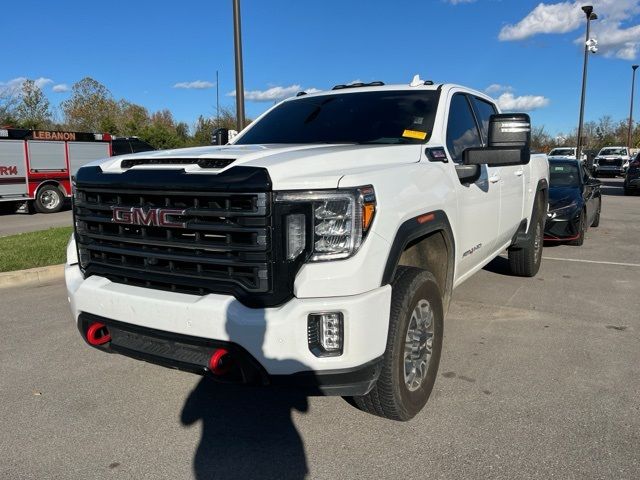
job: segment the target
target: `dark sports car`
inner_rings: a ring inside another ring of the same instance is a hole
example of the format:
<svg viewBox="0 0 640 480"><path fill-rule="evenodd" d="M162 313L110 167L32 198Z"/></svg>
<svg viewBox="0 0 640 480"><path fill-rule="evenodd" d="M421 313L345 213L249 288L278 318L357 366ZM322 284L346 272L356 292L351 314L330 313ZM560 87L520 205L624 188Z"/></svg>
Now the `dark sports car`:
<svg viewBox="0 0 640 480"><path fill-rule="evenodd" d="M600 189L601 182L591 176L581 163L576 160L549 160L550 173L549 206L545 229L545 241L562 241L574 245L583 245L585 233L589 226L597 227L599 223L602 201Z"/></svg>
<svg viewBox="0 0 640 480"><path fill-rule="evenodd" d="M635 158L630 164L625 178L624 185L624 195L630 195L633 193L640 193L640 153Z"/></svg>

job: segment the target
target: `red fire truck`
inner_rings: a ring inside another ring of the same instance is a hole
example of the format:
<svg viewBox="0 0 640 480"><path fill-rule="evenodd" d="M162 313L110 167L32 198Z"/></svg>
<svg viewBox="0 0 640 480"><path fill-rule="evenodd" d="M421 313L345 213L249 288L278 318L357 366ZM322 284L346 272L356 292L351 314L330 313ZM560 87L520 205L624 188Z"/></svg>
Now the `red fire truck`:
<svg viewBox="0 0 640 480"><path fill-rule="evenodd" d="M15 210L19 204L32 203L36 211L44 213L58 212L63 206L65 198L71 197L71 178L81 166L92 161L114 155L143 151L154 150L151 146L134 137L130 138L117 138L110 135L78 132L48 131L0 128L0 210Z"/></svg>

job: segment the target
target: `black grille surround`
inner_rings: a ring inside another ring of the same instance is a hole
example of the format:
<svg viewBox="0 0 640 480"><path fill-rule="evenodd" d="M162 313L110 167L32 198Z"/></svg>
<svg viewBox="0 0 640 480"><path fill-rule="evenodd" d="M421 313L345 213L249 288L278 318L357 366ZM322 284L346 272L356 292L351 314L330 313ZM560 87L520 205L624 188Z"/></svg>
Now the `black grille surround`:
<svg viewBox="0 0 640 480"><path fill-rule="evenodd" d="M73 208L76 240L81 268L85 276L99 275L117 283L197 295L215 293L232 295L248 307L266 307L280 305L293 297L293 277L308 255L302 255L294 262L285 262L283 254L284 247L280 234L283 216L298 207L274 204L270 177L265 169L237 166L219 174L188 174L183 170L132 170L115 174L103 172L99 167L85 167L78 170ZM156 209L168 209L182 213L170 215L169 221L185 227L130 224L113 222L113 208L126 210L132 208L147 212Z"/></svg>

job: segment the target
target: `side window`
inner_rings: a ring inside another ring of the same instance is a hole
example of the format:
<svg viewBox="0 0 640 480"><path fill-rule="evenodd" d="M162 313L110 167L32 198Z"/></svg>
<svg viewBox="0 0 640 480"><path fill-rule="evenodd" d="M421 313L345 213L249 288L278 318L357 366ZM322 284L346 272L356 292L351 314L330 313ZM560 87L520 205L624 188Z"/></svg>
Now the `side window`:
<svg viewBox="0 0 640 480"><path fill-rule="evenodd" d="M130 140L132 148L133 153L136 153L150 151L154 150L154 148L149 144L145 142L134 138Z"/></svg>
<svg viewBox="0 0 640 480"><path fill-rule="evenodd" d="M462 154L465 149L471 147L481 147L482 143L476 122L469 103L466 96L462 94L455 94L451 101L447 126L447 148L454 162L461 163L463 158Z"/></svg>
<svg viewBox="0 0 640 480"><path fill-rule="evenodd" d="M115 156L127 154L131 153L131 149L129 143L127 139L121 139L114 139L112 142L112 155Z"/></svg>
<svg viewBox="0 0 640 480"><path fill-rule="evenodd" d="M490 116L497 113L495 106L491 103L476 97L471 97L477 115L485 145L488 143L488 132L489 128Z"/></svg>

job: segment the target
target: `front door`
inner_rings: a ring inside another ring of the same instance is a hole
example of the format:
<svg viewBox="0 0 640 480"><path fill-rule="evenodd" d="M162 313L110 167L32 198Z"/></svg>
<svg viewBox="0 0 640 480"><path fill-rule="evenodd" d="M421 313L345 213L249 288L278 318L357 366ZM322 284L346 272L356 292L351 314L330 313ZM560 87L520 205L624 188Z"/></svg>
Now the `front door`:
<svg viewBox="0 0 640 480"><path fill-rule="evenodd" d="M456 281L462 280L472 273L474 268L484 263L494 250L498 228L500 193L499 175L496 168L482 165L480 178L476 182L468 184L459 183L457 187L458 206L456 255L458 267L456 275ZM462 152L468 147L478 147L483 145L482 137L468 97L461 93L454 93L450 101L447 119L447 149L449 157L456 163L462 163ZM455 169L453 163L450 168Z"/></svg>

